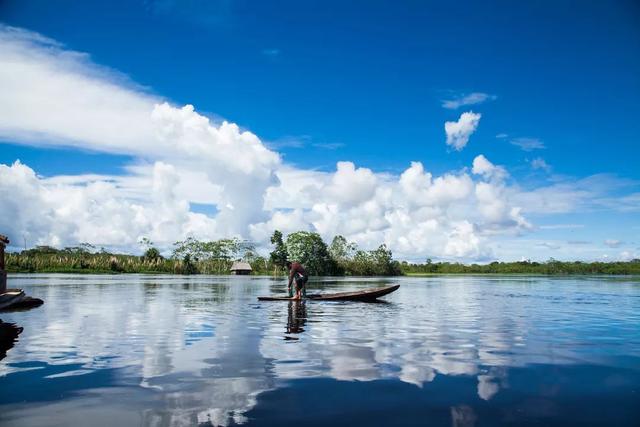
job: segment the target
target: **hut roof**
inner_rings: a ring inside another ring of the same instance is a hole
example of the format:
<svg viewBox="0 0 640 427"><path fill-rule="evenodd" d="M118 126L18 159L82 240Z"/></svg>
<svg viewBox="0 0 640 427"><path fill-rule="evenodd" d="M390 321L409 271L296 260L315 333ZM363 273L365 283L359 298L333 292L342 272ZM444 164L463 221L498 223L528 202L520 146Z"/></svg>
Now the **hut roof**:
<svg viewBox="0 0 640 427"><path fill-rule="evenodd" d="M230 270L232 271L245 270L251 271L252 269L249 263L240 261L234 261L232 265Z"/></svg>
<svg viewBox="0 0 640 427"><path fill-rule="evenodd" d="M0 243L7 244L9 244L10 243L8 237L4 235L1 235L0 233Z"/></svg>

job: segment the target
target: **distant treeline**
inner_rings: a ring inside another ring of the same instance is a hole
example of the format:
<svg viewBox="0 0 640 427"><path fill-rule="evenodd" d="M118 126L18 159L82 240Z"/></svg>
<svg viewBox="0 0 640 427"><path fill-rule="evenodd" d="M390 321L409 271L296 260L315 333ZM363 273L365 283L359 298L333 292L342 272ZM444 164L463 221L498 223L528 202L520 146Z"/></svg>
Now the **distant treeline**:
<svg viewBox="0 0 640 427"><path fill-rule="evenodd" d="M60 249L49 246L40 246L17 253L8 253L6 257L6 267L8 272L104 273L161 273L184 274L229 274L233 261L240 260L250 263L253 274L285 274L284 264L287 259L301 262L311 275L334 275L384 276L401 275L400 264L392 259L392 253L383 245L372 251L362 251L341 236L334 238L332 244L328 246L317 233L299 232L289 234L286 238L277 230L271 238L274 249L267 258L256 253L254 243L233 238L210 241L202 241L192 238L174 243L171 255L165 258L149 239L143 238L140 243L145 251L142 256L112 253L102 248L98 249L89 244Z"/></svg>
<svg viewBox="0 0 640 427"><path fill-rule="evenodd" d="M88 244L60 249L49 246L40 246L17 253L6 253L6 267L8 272L46 272L69 273L159 273L182 274L228 274L234 260L243 259L249 262L257 273L266 273L268 269L266 258L256 255L252 244L236 239L223 239L215 241L201 241L191 238L174 243L171 257L164 257L148 238L144 238L140 241L145 253L141 256L113 253L102 248L98 250L92 245Z"/></svg>
<svg viewBox="0 0 640 427"><path fill-rule="evenodd" d="M494 262L487 264L467 264L443 262L432 262L428 260L423 264L400 263L403 274L520 274L555 275L640 275L640 259L636 259L626 262L587 262L575 261L563 262L552 258L545 262L522 261L518 262Z"/></svg>
<svg viewBox="0 0 640 427"><path fill-rule="evenodd" d="M285 273L284 264L286 260L299 261L311 275L342 276L394 276L406 274L534 274L552 275L573 274L597 274L640 275L640 260L625 262L563 262L552 259L542 263L529 261L515 262L495 262L488 264L467 264L443 262L432 262L429 258L424 264L401 263L393 259L392 252L384 245L369 251L359 249L355 243L349 242L342 236L336 236L328 246L319 234L305 231L292 233L286 236L276 230L271 237L273 249L267 258L258 254L253 243L234 238L211 241L202 241L191 238L174 243L171 255L165 258L149 239L144 238L140 241L144 254L140 256L113 253L88 244L60 249L48 246L40 246L17 253L8 253L6 257L6 267L9 272L105 273L160 273L183 274L229 274L233 261L240 260L250 263L253 274L268 275L281 275Z"/></svg>

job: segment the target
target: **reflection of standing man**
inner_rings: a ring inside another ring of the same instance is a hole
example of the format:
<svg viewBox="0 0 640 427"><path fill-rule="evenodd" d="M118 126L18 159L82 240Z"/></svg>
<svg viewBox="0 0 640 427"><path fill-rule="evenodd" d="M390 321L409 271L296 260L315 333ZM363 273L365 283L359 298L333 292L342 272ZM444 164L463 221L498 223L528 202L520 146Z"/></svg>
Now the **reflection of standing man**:
<svg viewBox="0 0 640 427"><path fill-rule="evenodd" d="M306 293L305 286L308 279L308 275L305 269L300 263L296 262L286 261L285 264L289 271L289 277L288 286L289 296L295 299L301 299L303 292ZM292 285L295 280L296 287L296 292L294 296L292 293Z"/></svg>
<svg viewBox="0 0 640 427"><path fill-rule="evenodd" d="M299 333L304 332L304 327L306 320L307 315L305 301L297 302L289 301L288 312L287 326L286 333Z"/></svg>
<svg viewBox="0 0 640 427"><path fill-rule="evenodd" d="M4 250L6 245L9 244L9 239L5 236L0 234L0 295L6 291L7 275L5 268Z"/></svg>

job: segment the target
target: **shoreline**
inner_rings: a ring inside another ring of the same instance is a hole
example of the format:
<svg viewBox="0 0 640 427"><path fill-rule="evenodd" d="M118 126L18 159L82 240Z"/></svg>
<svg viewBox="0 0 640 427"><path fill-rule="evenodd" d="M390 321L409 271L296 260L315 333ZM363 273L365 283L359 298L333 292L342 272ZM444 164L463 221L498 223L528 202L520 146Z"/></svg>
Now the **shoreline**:
<svg viewBox="0 0 640 427"><path fill-rule="evenodd" d="M383 278L387 279L400 278L411 278L449 276L480 276L484 277L491 276L534 277L597 277L601 276L614 277L636 277L640 278L640 273L564 273L560 272L556 273L526 272L485 273L481 272L457 273L441 272L443 273L406 273L401 275L391 276L382 276L378 275L364 276L341 275L333 276L314 276L317 277L340 278ZM35 274L39 275L48 274L61 274L82 276L89 275L101 275L105 276L112 275L116 276L131 275L149 275L172 276L211 276L234 277L266 277L282 279L288 277L285 275L261 274L239 275L220 273L198 273L186 274L158 271L145 271L123 272L99 270L94 271L88 270L72 270L28 271L13 271L7 271L8 275L24 275Z"/></svg>

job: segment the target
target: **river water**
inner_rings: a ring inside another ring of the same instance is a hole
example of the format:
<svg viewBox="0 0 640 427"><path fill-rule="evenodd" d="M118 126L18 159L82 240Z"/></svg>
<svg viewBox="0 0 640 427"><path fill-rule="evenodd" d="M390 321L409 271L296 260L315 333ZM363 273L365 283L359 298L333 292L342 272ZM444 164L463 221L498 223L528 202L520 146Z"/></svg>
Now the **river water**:
<svg viewBox="0 0 640 427"><path fill-rule="evenodd" d="M385 303L317 302L258 302L256 296L283 292L284 280L261 277L136 275L12 275L9 286L23 288L28 294L45 299L45 305L28 311L0 313L5 327L24 328L0 364L0 425L5 426L327 426L417 426L568 425L637 425L640 421L640 281L628 278L597 277L569 278L482 276L375 279L312 279L308 286L315 292L339 292L400 283L400 290L385 297Z"/></svg>

